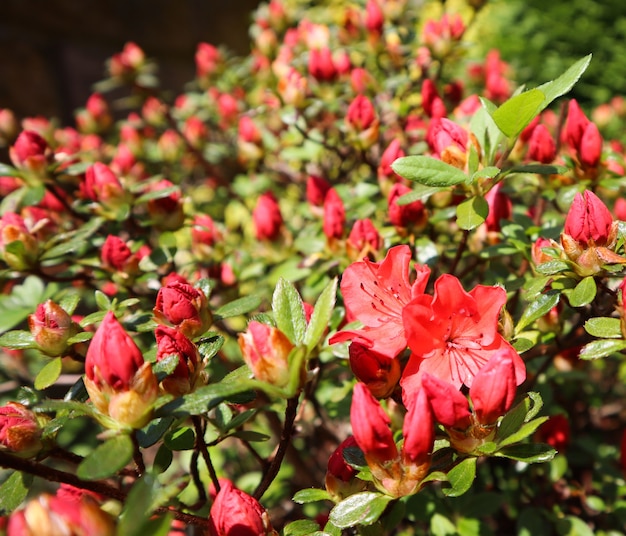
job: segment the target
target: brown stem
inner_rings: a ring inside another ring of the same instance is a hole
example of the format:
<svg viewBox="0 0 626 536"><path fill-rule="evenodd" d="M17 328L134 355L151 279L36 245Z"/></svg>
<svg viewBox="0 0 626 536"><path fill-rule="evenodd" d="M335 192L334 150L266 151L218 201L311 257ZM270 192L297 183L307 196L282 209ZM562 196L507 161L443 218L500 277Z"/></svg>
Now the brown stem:
<svg viewBox="0 0 626 536"><path fill-rule="evenodd" d="M143 475L145 472L145 464L135 432L131 436L133 444L134 449L133 450L133 459L137 468L139 476Z"/></svg>
<svg viewBox="0 0 626 536"><path fill-rule="evenodd" d="M469 231L464 229L463 233L462 238L457 249L457 251L449 272L452 275L454 275L462 256L467 244L469 235Z"/></svg>
<svg viewBox="0 0 626 536"><path fill-rule="evenodd" d="M290 442L298 406L299 398L299 394L288 400L285 414L285 418L282 432L276 453L255 492L253 496L258 500L262 497L277 475Z"/></svg>
<svg viewBox="0 0 626 536"><path fill-rule="evenodd" d="M192 416L192 420L196 435L196 443L195 447L200 451L206 464L213 484L215 488L216 493L220 491L220 487L219 480L216 473L206 444L204 441L204 431L201 419L199 416Z"/></svg>
<svg viewBox="0 0 626 536"><path fill-rule="evenodd" d="M192 478L194 484L197 489L199 498L198 503L200 505L206 504L207 498L206 491L204 485L200 477L198 469L198 462L199 454L198 450L193 450L190 466L190 470Z"/></svg>

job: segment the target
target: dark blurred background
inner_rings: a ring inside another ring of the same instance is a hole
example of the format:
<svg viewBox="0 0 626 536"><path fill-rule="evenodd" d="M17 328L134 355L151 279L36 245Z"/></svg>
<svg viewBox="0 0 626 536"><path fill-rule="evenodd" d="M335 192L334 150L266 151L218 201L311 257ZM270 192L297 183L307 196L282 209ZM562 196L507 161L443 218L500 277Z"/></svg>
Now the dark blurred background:
<svg viewBox="0 0 626 536"><path fill-rule="evenodd" d="M260 0L0 0L0 108L11 108L19 118L37 115L59 118L63 124L72 124L73 110L83 106L91 93L93 83L104 78L106 59L120 50L128 40L134 41L158 64L161 87L178 91L195 76L194 55L197 44L202 41L225 46L243 56L249 51L248 28L253 10Z"/></svg>

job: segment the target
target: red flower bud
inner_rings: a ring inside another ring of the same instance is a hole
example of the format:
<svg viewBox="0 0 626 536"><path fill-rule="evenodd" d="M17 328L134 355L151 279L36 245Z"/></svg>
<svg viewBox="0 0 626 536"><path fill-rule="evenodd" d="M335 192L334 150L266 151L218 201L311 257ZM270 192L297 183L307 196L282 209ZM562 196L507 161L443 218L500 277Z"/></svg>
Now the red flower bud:
<svg viewBox="0 0 626 536"><path fill-rule="evenodd" d="M212 317L208 307L207 298L201 290L195 288L188 284L177 281L172 281L160 289L157 295L156 302L153 312L157 322L175 327L190 339L200 336L209 329L212 322Z"/></svg>
<svg viewBox="0 0 626 536"><path fill-rule="evenodd" d="M377 0L368 0L366 7L365 27L369 32L378 36L382 34L384 22L384 14Z"/></svg>
<svg viewBox="0 0 626 536"><path fill-rule="evenodd" d="M293 346L285 334L278 329L256 321L251 321L246 332L239 335L238 341L244 360L257 379L278 387L286 386L290 378L289 362L288 358Z"/></svg>
<svg viewBox="0 0 626 536"><path fill-rule="evenodd" d="M85 179L82 185L82 189L86 197L91 200L101 203L105 207L114 209L127 202L128 196L118 178L108 166L99 162L97 162L88 168L85 175Z"/></svg>
<svg viewBox="0 0 626 536"><path fill-rule="evenodd" d="M220 489L212 505L209 518L209 529L211 536L254 536L279 535L273 529L267 513L257 500L237 488L229 481L221 479L220 484Z"/></svg>
<svg viewBox="0 0 626 536"><path fill-rule="evenodd" d="M392 395L400 379L401 371L399 360L382 355L357 342L351 342L349 349L349 354L350 366L353 372L359 381L366 385L374 397L379 399L388 397Z"/></svg>
<svg viewBox="0 0 626 536"><path fill-rule="evenodd" d="M150 199L147 204L147 208L153 225L159 230L174 231L182 227L185 217L180 189L177 188L173 191L160 197ZM157 192L170 189L175 186L172 182L166 179L163 179L155 183L151 183L147 189L147 192Z"/></svg>
<svg viewBox="0 0 626 536"><path fill-rule="evenodd" d="M528 142L528 150L527 155L528 159L547 164L553 162L556 156L556 143L554 139L551 135L546 126L542 124L538 124L532 131L532 133Z"/></svg>
<svg viewBox="0 0 626 536"><path fill-rule="evenodd" d="M41 450L42 446L41 439L42 431L35 414L23 405L17 402L9 402L0 408L0 449L7 450L26 458L31 457Z"/></svg>
<svg viewBox="0 0 626 536"><path fill-rule="evenodd" d="M115 78L121 78L125 80L133 79L137 75L137 71L145 64L145 56L143 51L134 42L129 42L124 45L122 52L113 55L110 60L108 65L110 75Z"/></svg>
<svg viewBox="0 0 626 536"><path fill-rule="evenodd" d="M132 256L132 252L126 243L120 238L114 235L108 235L102 247L100 256L104 267L119 271L125 270Z"/></svg>
<svg viewBox="0 0 626 536"><path fill-rule="evenodd" d="M563 132L563 136L565 140L571 148L578 152L581 146L581 142L585 131L588 125L591 123L580 107L575 99L571 99L568 104L568 111L566 124Z"/></svg>
<svg viewBox="0 0 626 536"><path fill-rule="evenodd" d="M345 221L345 210L343 202L337 193L334 188L330 188L325 196L324 205L323 233L330 239L339 239L343 236Z"/></svg>
<svg viewBox="0 0 626 536"><path fill-rule="evenodd" d="M346 243L358 252L362 252L365 250L375 252L379 250L382 244L382 240L378 231L369 218L355 221Z"/></svg>
<svg viewBox="0 0 626 536"><path fill-rule="evenodd" d="M546 422L541 425L534 437L539 441L547 443L559 452L565 452L570 442L570 424L568 418L562 414L552 415Z"/></svg>
<svg viewBox="0 0 626 536"><path fill-rule="evenodd" d="M500 221L510 219L512 215L512 203L509 197L501 191L502 183L500 182L490 189L488 193L484 196L488 204L489 212L485 221L488 231L493 232L500 232Z"/></svg>
<svg viewBox="0 0 626 536"><path fill-rule="evenodd" d="M308 71L314 78L320 81L331 81L337 77L337 70L334 63L330 49L327 47L323 47L319 49L315 48L310 50L309 54Z"/></svg>
<svg viewBox="0 0 626 536"><path fill-rule="evenodd" d="M329 457L328 466L325 479L325 487L335 500L339 501L353 494L364 490L368 483L354 477L358 472L344 460L344 450L347 448L359 448L354 437L355 436L348 436Z"/></svg>
<svg viewBox="0 0 626 536"><path fill-rule="evenodd" d="M468 428L471 423L471 415L467 398L457 389L453 385L434 376L428 373L424 373L422 380L422 388L428 396L434 415L437 421L447 428L455 428L461 430Z"/></svg>
<svg viewBox="0 0 626 536"><path fill-rule="evenodd" d="M169 327L160 325L156 328L155 333L157 345L157 351L156 358L157 362L161 361L167 357L173 355L178 357L178 363L174 371L166 378L162 382L162 388L167 392L177 396L191 392L195 387L197 382L200 378L202 364L198 350L194 343L177 330Z"/></svg>
<svg viewBox="0 0 626 536"><path fill-rule="evenodd" d="M204 79L208 78L216 71L221 60L221 55L219 50L214 46L208 43L202 42L198 44L195 55L196 75L199 79Z"/></svg>
<svg viewBox="0 0 626 536"><path fill-rule="evenodd" d="M374 125L377 120L376 112L372 103L365 95L357 95L349 105L346 117L346 122L349 127L355 131L360 132L364 131Z"/></svg>
<svg viewBox="0 0 626 536"><path fill-rule="evenodd" d="M218 241L221 239L221 235L212 218L207 215L195 215L191 229L192 242L192 246L201 245L212 247Z"/></svg>
<svg viewBox="0 0 626 536"><path fill-rule="evenodd" d="M581 141L579 149L579 158L582 165L589 168L594 168L600 163L603 143L603 139L597 126L593 123L589 123L584 132Z"/></svg>
<svg viewBox="0 0 626 536"><path fill-rule="evenodd" d="M327 193L331 188L331 184L322 177L312 175L308 177L306 185L306 198L309 203L314 206L322 206L324 203L325 197Z"/></svg>
<svg viewBox="0 0 626 536"><path fill-rule="evenodd" d="M42 136L35 131L27 130L23 130L18 136L13 146L9 149L11 161L17 168L38 173L42 172L45 168L48 162L48 156L50 152L49 146Z"/></svg>
<svg viewBox="0 0 626 536"><path fill-rule="evenodd" d="M465 167L467 156L466 156L469 138L467 131L459 125L445 118L431 120L427 134L427 141L436 156L445 162L461 169Z"/></svg>
<svg viewBox="0 0 626 536"><path fill-rule="evenodd" d="M266 192L260 196L252 215L255 231L255 235L258 240L276 240L280 235L281 229L283 224L283 220L278 203L272 192Z"/></svg>
<svg viewBox="0 0 626 536"><path fill-rule="evenodd" d="M410 188L401 183L394 184L389 193L388 204L389 220L395 226L405 228L413 225L420 227L426 223L427 214L423 203L419 199L408 204L402 205L397 204L398 199L407 193L412 192Z"/></svg>
<svg viewBox="0 0 626 536"><path fill-rule="evenodd" d="M611 247L609 244L615 239L615 235L612 215L604 203L591 191L585 190L583 194L577 193L567 215L564 226L564 232L577 242L583 247L594 246L606 246Z"/></svg>
<svg viewBox="0 0 626 536"><path fill-rule="evenodd" d="M404 421L403 428L404 441L402 447L402 453L403 463L409 467L413 466L420 473L412 476L420 480L424 477L427 470L430 465L430 455L433 449L435 436L435 429L431 405L427 394L424 389L420 389L417 394L416 398L409 408Z"/></svg>
<svg viewBox="0 0 626 536"><path fill-rule="evenodd" d="M34 314L29 315L28 319L29 327L35 341L43 352L51 356L61 356L67 347L67 342L70 337L75 334L76 329L69 314L57 304L51 300L47 300L44 304L39 304Z"/></svg>
<svg viewBox="0 0 626 536"><path fill-rule="evenodd" d="M395 160L405 156L405 151L402 149L400 140L396 138L390 143L382 154L381 157L378 169L378 178L392 178L399 181L400 177L392 170L391 166Z"/></svg>
<svg viewBox="0 0 626 536"><path fill-rule="evenodd" d="M515 397L517 385L514 363L507 350L490 358L486 364L475 376L469 392L477 422L483 425L493 425L499 417L505 414L510 408Z"/></svg>

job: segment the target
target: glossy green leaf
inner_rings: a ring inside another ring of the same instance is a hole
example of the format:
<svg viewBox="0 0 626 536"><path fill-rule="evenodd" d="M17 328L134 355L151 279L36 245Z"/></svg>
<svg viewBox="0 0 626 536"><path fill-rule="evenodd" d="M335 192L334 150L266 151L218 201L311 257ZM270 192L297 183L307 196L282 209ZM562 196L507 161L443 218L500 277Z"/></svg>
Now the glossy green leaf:
<svg viewBox="0 0 626 536"><path fill-rule="evenodd" d="M184 426L166 433L163 439L165 445L170 449L174 451L180 451L193 449L195 442L195 433L190 427Z"/></svg>
<svg viewBox="0 0 626 536"><path fill-rule="evenodd" d="M542 91L544 95L544 100L541 106L541 110L545 109L552 102L559 97L569 92L580 78L587 68L591 60L593 54L589 54L579 60L574 64L564 73L554 80L541 85L537 89Z"/></svg>
<svg viewBox="0 0 626 536"><path fill-rule="evenodd" d="M330 494L326 490L315 488L306 488L298 491L293 497L293 501L299 504L302 504L326 500L331 500Z"/></svg>
<svg viewBox="0 0 626 536"><path fill-rule="evenodd" d="M451 497L457 497L463 494L469 490L476 476L476 464L477 458L471 457L463 460L451 469L447 474L447 479L451 486L452 487L447 487L442 490L445 495Z"/></svg>
<svg viewBox="0 0 626 536"><path fill-rule="evenodd" d="M499 443L499 447L501 448L521 441L535 432L544 422L548 420L548 417L544 416L532 420L523 424L520 429L510 435L503 440Z"/></svg>
<svg viewBox="0 0 626 536"><path fill-rule="evenodd" d="M304 520L300 520L294 521L286 525L283 530L283 536L309 536L319 530L319 525L315 521L302 519Z"/></svg>
<svg viewBox="0 0 626 536"><path fill-rule="evenodd" d="M15 349L20 349L37 348L38 346L30 332L22 330L14 330L3 334L0 337L0 346Z"/></svg>
<svg viewBox="0 0 626 536"><path fill-rule="evenodd" d="M100 310L105 311L111 310L112 304L110 299L103 291L96 290L94 294L97 306Z"/></svg>
<svg viewBox="0 0 626 536"><path fill-rule="evenodd" d="M217 320L243 315L257 309L261 303L261 298L253 295L237 299L219 308L214 314L214 318Z"/></svg>
<svg viewBox="0 0 626 536"><path fill-rule="evenodd" d="M270 439L271 436L252 430L239 430L230 435L242 439L248 442L264 442Z"/></svg>
<svg viewBox="0 0 626 536"><path fill-rule="evenodd" d="M597 290L595 280L591 275L582 279L571 292L567 293L569 302L572 307L582 307L592 302L595 298Z"/></svg>
<svg viewBox="0 0 626 536"><path fill-rule="evenodd" d="M13 471L5 481L0 486L0 515L7 515L14 511L26 498L33 481L33 476L29 474Z"/></svg>
<svg viewBox="0 0 626 536"><path fill-rule="evenodd" d="M223 336L214 332L208 332L203 338L199 340L197 344L199 352L203 359L208 361L216 355L222 347L225 341Z"/></svg>
<svg viewBox="0 0 626 536"><path fill-rule="evenodd" d="M483 223L487 217L489 212L489 207L487 201L481 196L475 196L465 200L457 206L456 211L457 219L457 223L460 228L466 230L471 230L477 227Z"/></svg>
<svg viewBox="0 0 626 536"><path fill-rule="evenodd" d="M552 275L566 271L570 270L570 266L567 262L555 260L540 264L536 267L536 271L541 274L546 275Z"/></svg>
<svg viewBox="0 0 626 536"><path fill-rule="evenodd" d="M555 291L549 291L544 294L542 294L530 303L529 304L523 313L515 329L516 333L521 332L526 327L542 316L548 313L551 309L557 305L560 299L560 294Z"/></svg>
<svg viewBox="0 0 626 536"><path fill-rule="evenodd" d="M435 512L432 516L430 520L430 533L433 536L456 536L458 533L456 528L454 524L445 516L438 512Z"/></svg>
<svg viewBox="0 0 626 536"><path fill-rule="evenodd" d="M558 536L596 536L596 534L584 520L574 516L570 515L557 520L555 526Z"/></svg>
<svg viewBox="0 0 626 536"><path fill-rule="evenodd" d="M331 316L333 312L336 300L337 282L337 278L333 278L324 289L317 300L309 323L306 329L303 341L310 353L318 344L329 324Z"/></svg>
<svg viewBox="0 0 626 536"><path fill-rule="evenodd" d="M57 357L48 362L40 371L37 375L34 382L35 389L42 390L54 384L60 376L62 368L62 361L60 357Z"/></svg>
<svg viewBox="0 0 626 536"><path fill-rule="evenodd" d="M484 179L490 179L495 177L501 172L500 168L493 166L489 166L478 170L472 175L471 182L472 184L479 180Z"/></svg>
<svg viewBox="0 0 626 536"><path fill-rule="evenodd" d="M508 412L501 421L497 431L495 439L496 443L503 441L508 437L518 431L524 422L527 414L531 406L531 401L527 396L523 400Z"/></svg>
<svg viewBox="0 0 626 536"><path fill-rule="evenodd" d="M443 190L446 188L439 187L427 186L420 184L416 184L413 188L411 192L403 195L397 199L396 203L401 206L406 205L412 203L416 201L420 201L424 202L435 193Z"/></svg>
<svg viewBox="0 0 626 536"><path fill-rule="evenodd" d="M496 453L496 456L504 457L528 463L541 463L549 461L556 455L556 450L549 445L540 443L519 444L510 445L500 450Z"/></svg>
<svg viewBox="0 0 626 536"><path fill-rule="evenodd" d="M470 127L483 151L488 162L492 162L498 149L505 138L503 134L494 121L491 115L496 109L496 105L484 98L480 98L482 106L474 114L470 122Z"/></svg>
<svg viewBox="0 0 626 536"><path fill-rule="evenodd" d="M136 435L139 444L143 449L151 446L161 439L165 433L167 431L174 421L174 417L166 417L152 420L147 426L142 429L137 431Z"/></svg>
<svg viewBox="0 0 626 536"><path fill-rule="evenodd" d="M331 510L329 518L332 523L338 527L343 528L353 527L357 525L370 525L376 522L382 514L391 500L391 497L374 492L362 492L350 496L339 503Z"/></svg>
<svg viewBox="0 0 626 536"><path fill-rule="evenodd" d="M626 340L604 339L593 341L584 346L579 354L579 358L585 360L592 360L606 357L614 353L622 351L626 349Z"/></svg>
<svg viewBox="0 0 626 536"><path fill-rule="evenodd" d="M152 519L153 512L159 501L158 497L161 487L155 477L148 472L140 478L134 483L126 500L122 511L119 516L119 521L117 529L117 534L127 536L141 536L157 534L162 534L163 524L167 522L169 528L171 521L171 517Z"/></svg>
<svg viewBox="0 0 626 536"><path fill-rule="evenodd" d="M291 342L295 345L299 345L303 340L306 328L306 323L304 309L302 300L294 285L282 278L280 278L275 288L272 301L272 309L277 328L284 333Z"/></svg>
<svg viewBox="0 0 626 536"><path fill-rule="evenodd" d="M405 178L427 186L444 187L463 183L467 181L468 177L463 171L440 160L430 157L421 155L404 157L397 159L391 166L395 173Z"/></svg>
<svg viewBox="0 0 626 536"><path fill-rule="evenodd" d="M133 454L133 444L131 438L125 434L120 434L109 439L90 452L83 460L77 468L77 475L81 478L87 480L96 480L110 477L123 468L131 461Z"/></svg>
<svg viewBox="0 0 626 536"><path fill-rule="evenodd" d="M621 320L617 318L607 317L595 317L587 320L584 325L585 330L592 336L600 338L608 338L621 339L623 336L621 330Z"/></svg>
<svg viewBox="0 0 626 536"><path fill-rule="evenodd" d="M513 138L519 135L522 131L540 111L541 107L545 100L545 95L540 89L533 89L514 96L509 99L505 102L492 113L493 120L501 131L509 138Z"/></svg>
<svg viewBox="0 0 626 536"><path fill-rule="evenodd" d="M570 169L564 166L544 164L526 164L524 165L517 165L512 167L506 171L506 174L523 173L546 175L558 174L562 174L567 172Z"/></svg>

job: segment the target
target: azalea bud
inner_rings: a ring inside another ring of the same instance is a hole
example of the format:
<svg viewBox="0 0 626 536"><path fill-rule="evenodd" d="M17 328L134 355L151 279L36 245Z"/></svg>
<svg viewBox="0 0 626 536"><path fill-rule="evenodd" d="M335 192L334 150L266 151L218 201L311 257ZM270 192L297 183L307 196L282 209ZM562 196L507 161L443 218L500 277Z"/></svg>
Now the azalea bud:
<svg viewBox="0 0 626 536"><path fill-rule="evenodd" d="M7 450L21 457L26 458L32 457L40 451L43 446L41 441L42 431L41 427L34 413L25 406L17 402L9 402L0 407L0 450Z"/></svg>
<svg viewBox="0 0 626 536"><path fill-rule="evenodd" d="M493 186L485 196L489 208L489 212L485 222L488 231L494 233L499 233L501 228L500 225L500 221L510 219L512 215L512 203L509 197L501 191L502 181Z"/></svg>
<svg viewBox="0 0 626 536"><path fill-rule="evenodd" d="M422 378L422 388L427 395L436 420L446 428L453 428L461 430L467 429L471 423L471 415L467 398L457 389L453 385L434 376L426 372Z"/></svg>
<svg viewBox="0 0 626 536"><path fill-rule="evenodd" d="M335 79L337 75L337 70L334 63L330 49L327 47L323 47L319 49L315 48L309 51L309 55L308 68L309 74L319 81L331 81Z"/></svg>
<svg viewBox="0 0 626 536"><path fill-rule="evenodd" d="M253 164L261 158L263 154L263 150L262 139L260 131L252 119L248 116L244 115L239 120L237 145L238 143L238 155L241 162L245 164L248 163Z"/></svg>
<svg viewBox="0 0 626 536"><path fill-rule="evenodd" d="M274 240L279 237L283 224L283 220L279 205L274 196L271 192L266 192L260 196L255 207L252 214L256 238L259 240Z"/></svg>
<svg viewBox="0 0 626 536"><path fill-rule="evenodd" d="M204 293L188 284L177 281L172 281L160 289L157 295L156 302L153 312L158 323L175 327L187 337L193 339L205 333L212 324L212 316L208 307L208 302Z"/></svg>
<svg viewBox="0 0 626 536"><path fill-rule="evenodd" d="M588 126L586 127L581 140L579 151L579 158L582 165L589 168L596 168L600 162L601 158L603 144L603 140L598 128L594 123L590 122Z"/></svg>
<svg viewBox="0 0 626 536"><path fill-rule="evenodd" d="M102 510L92 498L86 495L77 500L66 500L66 497L43 494L38 497L30 500L23 508L12 513L7 526L7 536L39 536L82 535L113 536L116 534L114 520Z"/></svg>
<svg viewBox="0 0 626 536"><path fill-rule="evenodd" d="M138 72L145 64L145 56L143 51L133 42L127 42L121 52L113 55L110 59L108 65L110 77L121 79L124 81L128 81L132 80L137 76Z"/></svg>
<svg viewBox="0 0 626 536"><path fill-rule="evenodd" d="M285 334L278 329L256 321L251 321L246 332L239 335L238 341L244 360L257 379L278 387L285 387L290 380L289 355L294 346Z"/></svg>
<svg viewBox="0 0 626 536"><path fill-rule="evenodd" d="M426 78L422 84L421 92L422 102L422 107L425 114L429 117L433 118L433 107L436 100L442 101L433 80Z"/></svg>
<svg viewBox="0 0 626 536"><path fill-rule="evenodd" d="M299 108L305 104L308 84L307 79L300 74L296 69L289 68L283 76L278 79L277 89L279 94L284 103Z"/></svg>
<svg viewBox="0 0 626 536"><path fill-rule="evenodd" d="M313 175L310 175L307 180L306 187L306 198L310 205L317 207L319 206L323 206L326 194L331 189L331 185L328 181L321 177Z"/></svg>
<svg viewBox="0 0 626 536"><path fill-rule="evenodd" d="M209 519L209 531L212 536L241 536L245 535L264 536L278 536L277 532L273 530L268 514L256 499L235 487L230 481L222 479L220 483L220 490L217 494L211 508Z"/></svg>
<svg viewBox="0 0 626 536"><path fill-rule="evenodd" d="M116 318L113 312L108 311L89 344L85 360L85 386L93 403L102 414L111 418L100 421L107 427L123 426L136 429L144 427L150 419L154 402L158 394L158 386L150 364L144 360L140 350Z"/></svg>
<svg viewBox="0 0 626 536"><path fill-rule="evenodd" d="M198 44L195 55L196 73L197 78L204 82L208 81L213 73L215 73L222 60L220 52L216 47L208 43L202 42Z"/></svg>
<svg viewBox="0 0 626 536"><path fill-rule="evenodd" d="M356 67L351 70L350 75L350 82L353 89L355 93L365 93L369 89L374 89L376 86L376 82L372 75L364 68L360 67Z"/></svg>
<svg viewBox="0 0 626 536"><path fill-rule="evenodd" d="M194 252L201 257L209 257L215 244L222 238L220 233L211 217L207 215L195 215L191 229L191 236L192 240L191 245Z"/></svg>
<svg viewBox="0 0 626 536"><path fill-rule="evenodd" d="M398 359L382 355L357 342L351 342L349 349L349 354L350 366L354 374L359 381L366 385L374 397L378 399L386 398L392 395L396 388L400 379L401 371L400 363Z"/></svg>
<svg viewBox="0 0 626 536"><path fill-rule="evenodd" d="M391 166L395 160L405 156L405 151L402 149L400 140L396 138L389 144L382 154L377 172L378 172L378 178L381 179L386 178L395 180L396 181L401 179L393 170Z"/></svg>
<svg viewBox="0 0 626 536"><path fill-rule="evenodd" d="M422 32L422 41L430 50L433 56L440 59L445 57L452 51L454 43L459 41L465 32L465 26L462 19L459 14L449 15L446 13L439 21L429 20L425 22Z"/></svg>
<svg viewBox="0 0 626 536"><path fill-rule="evenodd" d="M175 396L179 396L193 391L200 380L204 379L202 372L203 365L196 345L176 329L161 325L156 328L155 333L157 348L156 360L158 362L172 355L177 356L178 363L174 371L161 382L163 390Z"/></svg>
<svg viewBox="0 0 626 536"><path fill-rule="evenodd" d="M563 137L570 147L576 151L579 151L584 133L588 125L591 123L580 107L575 99L571 99L568 104L568 110L567 119L563 133Z"/></svg>
<svg viewBox="0 0 626 536"><path fill-rule="evenodd" d="M51 356L61 356L67 348L67 340L76 333L76 329L69 314L61 307L51 300L47 300L45 303L39 304L34 314L29 315L28 319L29 327L35 341L44 353Z"/></svg>
<svg viewBox="0 0 626 536"><path fill-rule="evenodd" d="M183 136L191 146L197 149L201 149L208 136L208 130L206 124L199 118L195 116L190 116L185 122L183 128Z"/></svg>
<svg viewBox="0 0 626 536"><path fill-rule="evenodd" d="M431 464L431 453L434 447L435 431L435 424L433 418L433 414L427 393L421 388L413 402L409 407L403 425L403 433L404 439L401 452L402 460L405 471L402 484L406 489L402 490L402 495L408 495L419 484L426 474Z"/></svg>
<svg viewBox="0 0 626 536"><path fill-rule="evenodd" d="M129 203L129 195L125 190L118 178L108 166L99 162L97 162L87 169L84 182L82 184L82 190L87 198L100 204L105 210L116 211Z"/></svg>
<svg viewBox="0 0 626 536"><path fill-rule="evenodd" d="M347 244L348 248L352 248L359 259L364 256L359 253L368 252L376 252L382 247L382 239L377 229L369 218L355 221L351 231L347 239Z"/></svg>
<svg viewBox="0 0 626 536"><path fill-rule="evenodd" d="M76 117L77 128L83 133L87 134L92 133L97 133L107 129L112 123L113 119L110 113L108 103L101 94L96 92L89 97L86 103L85 109L80 111Z"/></svg>
<svg viewBox="0 0 626 536"><path fill-rule="evenodd" d="M10 147L9 152L11 160L18 169L31 172L36 175L43 175L48 164L51 152L48 144L42 136L36 132L31 130L24 130L18 136L13 146Z"/></svg>
<svg viewBox="0 0 626 536"><path fill-rule="evenodd" d="M427 135L427 140L434 153L443 161L460 169L464 169L467 161L467 153L469 136L466 130L459 125L445 118L433 119L430 123Z"/></svg>
<svg viewBox="0 0 626 536"><path fill-rule="evenodd" d="M132 257L132 252L126 243L120 238L114 235L108 235L102 247L100 257L104 267L118 271L122 271L128 268L128 264Z"/></svg>
<svg viewBox="0 0 626 536"><path fill-rule="evenodd" d="M348 107L347 114L345 119L346 125L356 147L362 149L366 149L372 146L378 140L379 126L379 122L372 102L364 95L360 94L355 97Z"/></svg>
<svg viewBox="0 0 626 536"><path fill-rule="evenodd" d="M377 0L368 0L366 6L365 27L369 33L377 37L381 35L382 33L384 22L384 14Z"/></svg>
<svg viewBox="0 0 626 536"><path fill-rule="evenodd" d="M543 237L539 237L531 246L531 255L533 262L536 266L550 261L555 260L555 257L548 252L547 252L542 248L558 248L558 244L551 240Z"/></svg>
<svg viewBox="0 0 626 536"><path fill-rule="evenodd" d="M528 144L527 158L541 163L548 164L554 161L556 154L556 142L544 124L538 124L532 131Z"/></svg>
<svg viewBox="0 0 626 536"><path fill-rule="evenodd" d="M508 352L502 352L491 357L484 367L476 374L470 388L469 394L473 404L473 410L478 423L488 426L494 424L500 416L504 415L510 408L515 397L517 387L514 362L509 356Z"/></svg>
<svg viewBox="0 0 626 536"><path fill-rule="evenodd" d="M546 443L554 448L558 452L565 452L570 442L571 431L570 430L570 424L568 418L562 414L552 415L546 422L544 422L535 434L535 439L542 442Z"/></svg>
<svg viewBox="0 0 626 536"><path fill-rule="evenodd" d="M15 270L27 270L35 265L39 254L38 240L34 234L30 232L21 216L12 212L5 212L0 219L0 254L8 266Z"/></svg>
<svg viewBox="0 0 626 536"><path fill-rule="evenodd" d="M167 129L162 133L157 142L157 147L159 151L159 155L162 160L169 163L174 163L179 161L183 156L185 149L184 141L178 132L172 129Z"/></svg>
<svg viewBox="0 0 626 536"><path fill-rule="evenodd" d="M343 202L333 187L327 193L324 200L324 209L323 232L329 240L333 240L342 238L344 231L345 219L345 210Z"/></svg>
<svg viewBox="0 0 626 536"><path fill-rule="evenodd" d="M365 481L355 478L358 471L346 462L344 458L344 450L348 448L359 448L354 437L349 435L336 449L329 458L325 481L326 490L330 493L334 500L338 502L347 497L353 494L364 490L367 485Z"/></svg>
<svg viewBox="0 0 626 536"><path fill-rule="evenodd" d="M395 183L392 187L389 193L388 200L388 212L390 221L395 227L405 228L413 226L419 229L425 225L427 220L427 213L423 203L419 199L410 203L401 205L398 204L398 199L407 193L412 192L410 188L401 183Z"/></svg>
<svg viewBox="0 0 626 536"><path fill-rule="evenodd" d="M569 210L564 225L564 233L570 237L583 247L602 246L612 247L616 238L617 230L612 215L604 203L592 191L586 190L582 194L577 193Z"/></svg>
<svg viewBox="0 0 626 536"><path fill-rule="evenodd" d="M182 227L185 217L183 203L180 189L176 188L175 190L156 198L151 198L147 203L147 209L152 223L158 230L174 231ZM147 192L157 192L171 189L175 186L172 182L166 179L162 179L155 183L151 183L147 188Z"/></svg>
<svg viewBox="0 0 626 536"><path fill-rule="evenodd" d="M9 108L0 108L0 146L6 146L14 142L18 134L19 127L14 113Z"/></svg>

